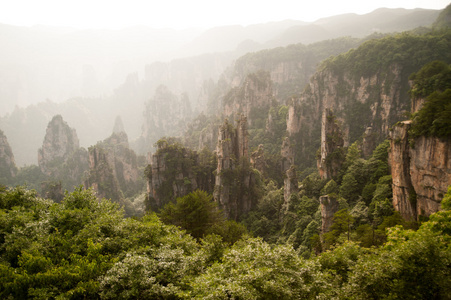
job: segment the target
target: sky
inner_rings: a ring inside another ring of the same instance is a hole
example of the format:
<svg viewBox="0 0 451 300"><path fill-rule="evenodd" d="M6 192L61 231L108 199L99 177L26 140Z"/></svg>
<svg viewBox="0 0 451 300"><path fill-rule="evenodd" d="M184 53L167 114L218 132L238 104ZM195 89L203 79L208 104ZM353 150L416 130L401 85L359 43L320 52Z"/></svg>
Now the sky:
<svg viewBox="0 0 451 300"><path fill-rule="evenodd" d="M361 0L306 0L220 0L122 0L0 0L0 23L13 25L26 26L40 25L61 26L83 29L92 28L117 29L143 25L156 28L172 28L177 29L200 28L207 28L226 25L246 25L291 19L311 22L323 17L347 13L366 14L380 7L397 8L416 8L443 9L449 4L451 0L375 0L371 1Z"/></svg>

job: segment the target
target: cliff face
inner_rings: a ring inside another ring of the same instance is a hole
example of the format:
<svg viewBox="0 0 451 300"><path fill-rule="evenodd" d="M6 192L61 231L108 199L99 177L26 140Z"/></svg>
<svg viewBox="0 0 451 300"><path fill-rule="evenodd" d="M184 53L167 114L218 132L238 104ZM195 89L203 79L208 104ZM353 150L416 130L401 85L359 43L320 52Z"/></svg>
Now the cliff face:
<svg viewBox="0 0 451 300"><path fill-rule="evenodd" d="M321 114L328 109L333 111L338 121L342 122L342 131L343 145L346 146L351 142L362 136L368 127L372 127L372 134L378 140L388 135L391 124L401 119L402 113L411 109L407 94L401 94L401 91L407 83L401 84L402 66L395 64L389 68L388 73L377 73L367 76L362 76L356 81L353 75L345 72L341 74L333 70L323 70L314 75L310 83L301 97L290 105L287 123L287 130L290 136L294 136L304 130L313 131L322 125L317 121L323 119Z"/></svg>
<svg viewBox="0 0 451 300"><path fill-rule="evenodd" d="M149 198L148 208L156 211L163 207L167 203L172 202L178 197L184 196L197 189L201 189L210 193L213 191L214 181L214 177L213 173L215 166L214 155L206 150L198 153L182 146L176 143L170 143L165 140L160 140L158 144L158 148L155 154L151 155L150 162L146 170L148 200Z"/></svg>
<svg viewBox="0 0 451 300"><path fill-rule="evenodd" d="M38 163L43 173L50 176L54 174L58 169L59 165L67 161L71 154L78 150L79 146L79 141L75 129L70 128L66 122L62 119L61 115L55 115L48 125L42 147L38 151Z"/></svg>
<svg viewBox="0 0 451 300"><path fill-rule="evenodd" d="M110 199L114 201L122 200L123 196L119 188L119 185L117 179L113 174L113 170L108 158L108 154L106 150L98 146L93 146L89 148L89 177L85 180L84 185L87 188L92 188L96 191L97 197Z"/></svg>
<svg viewBox="0 0 451 300"><path fill-rule="evenodd" d="M343 146L344 142L340 128L331 109L325 109L322 116L321 129L321 149L320 156L317 161L317 165L320 176L323 179L330 179L338 174L338 173L344 160L344 155Z"/></svg>
<svg viewBox="0 0 451 300"><path fill-rule="evenodd" d="M86 171L89 169L88 162L88 154L85 149L79 147L79 141L75 129L70 128L59 114L52 119L48 125L42 147L38 152L38 163L42 173L46 175L49 181L48 184L52 185L60 181L62 184L62 189L72 190L76 186L81 184ZM41 187L44 190L48 189L45 184Z"/></svg>
<svg viewBox="0 0 451 300"><path fill-rule="evenodd" d="M237 219L243 214L248 213L255 204L256 200L252 190L256 183L257 176L250 168L248 153L247 121L246 117L242 116L235 129L226 119L224 124L220 127L218 137L218 142L216 150L217 158L217 165L215 181L215 186L213 195L219 206L224 212L227 218Z"/></svg>
<svg viewBox="0 0 451 300"><path fill-rule="evenodd" d="M143 185L142 178L140 169L144 163L144 158L136 155L129 147L128 138L124 131L117 133L113 133L110 137L94 146L89 148L89 176L85 183L85 186L92 186L97 192L99 197L105 197L117 201L124 197L130 197L139 192Z"/></svg>
<svg viewBox="0 0 451 300"><path fill-rule="evenodd" d="M292 194L297 194L298 192L298 180L296 172L296 168L293 164L286 172L286 176L284 179L284 207L288 208L289 207L290 199Z"/></svg>
<svg viewBox="0 0 451 300"><path fill-rule="evenodd" d="M441 140L433 137L426 137L422 136L414 140L415 146L410 151L411 176L412 184L416 193L417 207L417 214L427 216L439 210L440 208L440 202L446 192L448 187L451 183L451 139L445 139Z"/></svg>
<svg viewBox="0 0 451 300"><path fill-rule="evenodd" d="M339 207L339 203L335 197L331 197L327 195L320 197L320 205L322 222L321 229L321 234L327 233L333 223L333 218L334 214L338 211Z"/></svg>
<svg viewBox="0 0 451 300"><path fill-rule="evenodd" d="M440 209L440 202L448 187L451 182L451 140L432 137L421 136L410 142L408 131L411 125L411 121L405 121L395 126L390 136L390 148L389 159L393 181L393 204L395 208L405 219L412 220L416 220L421 216L428 216ZM410 147L411 142L415 147Z"/></svg>
<svg viewBox="0 0 451 300"><path fill-rule="evenodd" d="M284 138L284 139L282 143L281 152L282 161L281 162L282 173L285 173L293 164L294 166L294 150L292 146L288 137Z"/></svg>
<svg viewBox="0 0 451 300"><path fill-rule="evenodd" d="M227 118L232 119L242 114L246 116L250 125L252 125L255 118L264 111L266 113L270 106L273 99L272 84L269 74L262 71L247 75L240 87L232 88L223 100L224 114Z"/></svg>
<svg viewBox="0 0 451 300"><path fill-rule="evenodd" d="M236 87L240 85L247 74L255 73L262 70L268 74L272 83L273 96L280 101L284 101L288 98L302 90L308 82L310 77L314 74L319 62L330 56L345 52L354 47L361 42L356 39L342 38L340 39L330 40L306 46L302 44L292 45L282 48L281 47L247 54L238 59L235 64L229 80L231 87Z"/></svg>
<svg viewBox="0 0 451 300"><path fill-rule="evenodd" d="M155 91L154 95L146 104L144 115L144 121L143 130L141 136L142 142L140 147L140 151L145 152L149 151L157 141L160 138L164 136L178 136L186 126L186 124L192 117L192 113L190 101L187 94L175 94L165 86L161 84Z"/></svg>
<svg viewBox="0 0 451 300"><path fill-rule="evenodd" d="M268 166L267 165L265 160L264 151L264 146L261 144L260 144L257 149L256 151L252 152L250 158L250 162L253 168L257 169L261 174L264 174L265 171Z"/></svg>
<svg viewBox="0 0 451 300"><path fill-rule="evenodd" d="M284 175L284 204L287 209L289 206L289 202L291 195L298 192L298 180L294 163L294 157L295 153L293 148L288 137L283 139L281 150L281 158L282 156L281 164L281 170Z"/></svg>
<svg viewBox="0 0 451 300"><path fill-rule="evenodd" d="M7 184L11 182L12 178L14 178L17 172L17 167L16 167L13 153L6 137L0 129L0 184Z"/></svg>
<svg viewBox="0 0 451 300"><path fill-rule="evenodd" d="M288 134L297 142L296 162L311 161L314 156L314 152L320 147L319 133L321 129L321 119L324 109L332 109L341 126L344 147L363 137L367 129L371 127L371 141L367 140L367 145L366 155L370 152L372 143L376 145L383 141L389 134L389 130L395 123L404 119L403 115L411 110L411 101L408 93L409 87L409 76L420 69L424 64L435 59L450 62L449 51L438 50L441 44L450 45L451 36L447 35L440 36L430 35L422 37L406 34L367 41L355 49L336 57L327 59L313 76L304 91L290 104L287 125Z"/></svg>

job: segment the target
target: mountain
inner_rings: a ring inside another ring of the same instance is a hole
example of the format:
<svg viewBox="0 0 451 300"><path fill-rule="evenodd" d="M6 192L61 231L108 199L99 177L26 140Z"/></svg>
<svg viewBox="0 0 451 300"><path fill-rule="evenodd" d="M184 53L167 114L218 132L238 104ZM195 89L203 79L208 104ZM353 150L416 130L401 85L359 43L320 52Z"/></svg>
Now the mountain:
<svg viewBox="0 0 451 300"><path fill-rule="evenodd" d="M381 8L369 13L361 15L353 14L346 14L323 18L311 23L302 25L296 25L289 28L283 33L266 43L266 47L276 46L283 46L291 44L300 43L307 44L323 40L346 36L361 38L376 33L384 33L405 31L424 26L430 26L436 19L441 11L436 10L416 9L395 9Z"/></svg>
<svg viewBox="0 0 451 300"><path fill-rule="evenodd" d="M10 184L15 176L17 172L17 168L15 164L15 161L13 153L9 144L7 138L0 129L0 171L1 177L0 181L5 184Z"/></svg>

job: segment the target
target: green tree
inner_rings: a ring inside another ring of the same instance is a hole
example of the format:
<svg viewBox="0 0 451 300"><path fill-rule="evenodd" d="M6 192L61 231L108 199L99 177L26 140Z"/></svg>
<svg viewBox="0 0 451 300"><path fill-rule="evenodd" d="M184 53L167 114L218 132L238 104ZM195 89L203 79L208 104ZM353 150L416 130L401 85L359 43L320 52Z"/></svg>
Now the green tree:
<svg viewBox="0 0 451 300"><path fill-rule="evenodd" d="M257 238L240 241L226 251L221 263L215 263L203 274L195 278L191 284L192 290L190 297L196 299L312 299L323 291L329 285L322 277L318 270L318 266L315 262L302 260L296 253L292 247L285 245L276 245L272 246Z"/></svg>
<svg viewBox="0 0 451 300"><path fill-rule="evenodd" d="M223 224L225 220L223 213L219 210L216 202L214 202L211 195L204 191L197 190L183 197L178 198L175 204L171 203L167 204L161 211L159 215L162 221L168 224L179 226L190 234L195 238L199 239L211 232L212 227L218 224Z"/></svg>
<svg viewBox="0 0 451 300"><path fill-rule="evenodd" d="M413 123L410 132L414 138L423 135L427 136L448 137L451 135L451 89L448 89L442 93L435 92L427 97L423 106L417 113L413 115Z"/></svg>
<svg viewBox="0 0 451 300"><path fill-rule="evenodd" d="M354 219L348 209L342 209L335 213L333 218L333 222L330 228L329 232L325 233L324 236L325 247L326 249L338 242L341 234L346 234L347 241L350 241L350 235L352 227L354 224Z"/></svg>
<svg viewBox="0 0 451 300"><path fill-rule="evenodd" d="M358 199L359 195L359 185L353 174L349 173L348 173L343 177L343 181L340 187L340 195L344 198L351 204L355 203Z"/></svg>

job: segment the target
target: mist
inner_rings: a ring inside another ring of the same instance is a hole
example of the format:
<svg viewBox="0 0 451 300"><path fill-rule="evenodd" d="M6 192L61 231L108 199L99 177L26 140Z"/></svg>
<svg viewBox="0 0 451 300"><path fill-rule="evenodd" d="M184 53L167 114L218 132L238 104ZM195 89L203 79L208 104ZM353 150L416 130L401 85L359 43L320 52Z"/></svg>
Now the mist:
<svg viewBox="0 0 451 300"><path fill-rule="evenodd" d="M439 10L380 9L364 15L350 14L323 18L313 22L306 22L299 20L287 20L243 26L239 25L221 26L208 29L160 29L143 26L135 26L122 29L79 29L68 27L42 26L20 26L0 24L0 43L2 47L0 58L0 127L8 138L18 166L37 164L37 149L42 145L47 124L54 115L60 114L78 134L81 146L86 148L106 138L111 134L115 118L121 116L132 148L141 155L154 150L153 145L160 138L168 135L181 136L189 123L200 114L216 114L211 109L219 106L216 97L239 84L240 79L233 74L235 61L247 53L302 43L306 45L345 36L363 38L372 34L406 30L421 26L427 26L438 14ZM173 107L179 107L183 101L189 108L175 114L170 106L165 111L158 101L167 101L164 95L158 94L162 86L166 87L169 94L176 99ZM160 124L152 123L149 118L161 118Z"/></svg>

